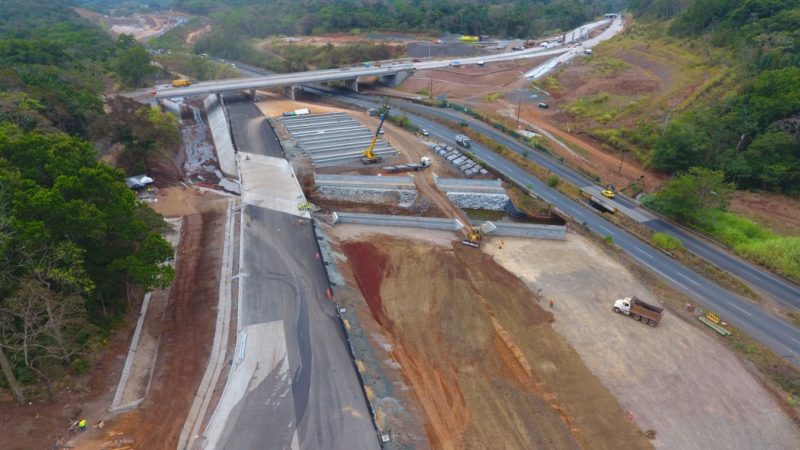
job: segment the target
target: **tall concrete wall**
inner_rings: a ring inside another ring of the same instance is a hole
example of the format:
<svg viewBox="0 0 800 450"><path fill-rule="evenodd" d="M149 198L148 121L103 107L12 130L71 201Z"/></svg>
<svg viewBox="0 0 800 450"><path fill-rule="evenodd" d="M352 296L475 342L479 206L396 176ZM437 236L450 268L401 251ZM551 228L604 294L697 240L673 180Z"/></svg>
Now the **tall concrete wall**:
<svg viewBox="0 0 800 450"><path fill-rule="evenodd" d="M478 209L496 211L503 211L509 199L506 194L494 194L467 192L445 192L451 203L460 208L467 209Z"/></svg>
<svg viewBox="0 0 800 450"><path fill-rule="evenodd" d="M348 224L359 224L379 226L408 227L457 231L461 229L464 225L456 219L436 218L384 215L357 213L336 212L335 215L335 223Z"/></svg>
<svg viewBox="0 0 800 450"><path fill-rule="evenodd" d="M217 94L211 94L206 99L203 104L208 119L209 125L220 165L221 172L226 176L234 178L238 178L238 170L236 160L236 153L231 134L231 132L225 112Z"/></svg>
<svg viewBox="0 0 800 450"><path fill-rule="evenodd" d="M315 185L321 186L354 187L396 189L416 189L412 176L355 176L339 175L315 174Z"/></svg>
<svg viewBox="0 0 800 450"><path fill-rule="evenodd" d="M492 222L497 228L488 235L493 236L523 237L552 240L565 240L567 227L560 225L547 225L520 223L498 222ZM477 226L484 222L476 222Z"/></svg>

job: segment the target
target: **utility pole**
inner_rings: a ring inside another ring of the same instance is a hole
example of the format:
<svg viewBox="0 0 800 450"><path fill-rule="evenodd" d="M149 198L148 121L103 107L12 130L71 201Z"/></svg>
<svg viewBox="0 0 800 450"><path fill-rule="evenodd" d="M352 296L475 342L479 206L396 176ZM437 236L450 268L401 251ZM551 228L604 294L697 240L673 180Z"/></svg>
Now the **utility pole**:
<svg viewBox="0 0 800 450"><path fill-rule="evenodd" d="M433 80L432 75L431 73L430 82L430 98L433 99Z"/></svg>
<svg viewBox="0 0 800 450"><path fill-rule="evenodd" d="M520 114L521 108L522 96L521 94L518 102L517 117L516 124L516 128L519 128Z"/></svg>
<svg viewBox="0 0 800 450"><path fill-rule="evenodd" d="M624 157L626 152L624 149L622 152L620 164L618 171L618 175L621 175L621 170L623 165L624 159Z"/></svg>

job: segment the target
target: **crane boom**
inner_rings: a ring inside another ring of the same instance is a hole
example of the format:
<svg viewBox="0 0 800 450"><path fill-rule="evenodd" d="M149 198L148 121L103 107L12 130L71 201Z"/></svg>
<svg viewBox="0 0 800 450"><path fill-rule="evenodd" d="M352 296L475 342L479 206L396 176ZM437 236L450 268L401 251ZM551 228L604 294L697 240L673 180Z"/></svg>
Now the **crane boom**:
<svg viewBox="0 0 800 450"><path fill-rule="evenodd" d="M382 108L382 112L380 115L380 122L377 128L373 138L367 150L365 150L363 154L362 161L365 164L369 164L376 163L382 161L382 157L375 155L373 151L378 139L383 125L385 121L389 114L388 101L389 100L385 100Z"/></svg>

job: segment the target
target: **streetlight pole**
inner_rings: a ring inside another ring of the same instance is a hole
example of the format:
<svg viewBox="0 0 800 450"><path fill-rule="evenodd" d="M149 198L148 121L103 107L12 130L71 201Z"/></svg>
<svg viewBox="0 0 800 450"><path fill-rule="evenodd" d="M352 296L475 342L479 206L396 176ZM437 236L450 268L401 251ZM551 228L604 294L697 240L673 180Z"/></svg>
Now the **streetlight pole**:
<svg viewBox="0 0 800 450"><path fill-rule="evenodd" d="M626 152L624 149L622 152L621 159L618 171L618 175L621 175L621 170L623 165L624 159L624 157Z"/></svg>
<svg viewBox="0 0 800 450"><path fill-rule="evenodd" d="M516 122L516 128L519 128L520 114L521 108L522 96L521 94L518 103L517 115Z"/></svg>

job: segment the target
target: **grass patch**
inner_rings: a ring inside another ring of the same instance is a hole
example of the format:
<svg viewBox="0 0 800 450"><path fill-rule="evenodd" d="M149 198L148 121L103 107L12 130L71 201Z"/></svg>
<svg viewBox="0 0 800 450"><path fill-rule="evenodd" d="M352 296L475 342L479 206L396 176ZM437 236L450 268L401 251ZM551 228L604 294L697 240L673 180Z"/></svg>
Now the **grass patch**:
<svg viewBox="0 0 800 450"><path fill-rule="evenodd" d="M745 218L732 213L714 210L702 212L696 225L702 230L731 248L738 254L794 280L800 282L800 237L777 235L768 229Z"/></svg>
<svg viewBox="0 0 800 450"><path fill-rule="evenodd" d="M492 103L497 102L503 95L503 93L499 92L496 92L488 94L484 97L485 101Z"/></svg>
<svg viewBox="0 0 800 450"><path fill-rule="evenodd" d="M607 56L598 56L596 55L588 58L588 62L592 67L592 72L597 75L605 77L611 77L620 73L630 67L627 63L619 59Z"/></svg>
<svg viewBox="0 0 800 450"><path fill-rule="evenodd" d="M681 241L677 238L669 234L665 233L658 232L653 234L651 238L651 242L655 245L670 253L674 252L678 250L684 250L684 247Z"/></svg>
<svg viewBox="0 0 800 450"><path fill-rule="evenodd" d="M800 313L798 313L794 311L785 312L787 316L794 325L800 327Z"/></svg>
<svg viewBox="0 0 800 450"><path fill-rule="evenodd" d="M529 84L529 88L533 90L537 88L541 90L545 91L551 95L557 96L563 94L563 87L555 75L551 75L546 77L535 80L532 80Z"/></svg>

